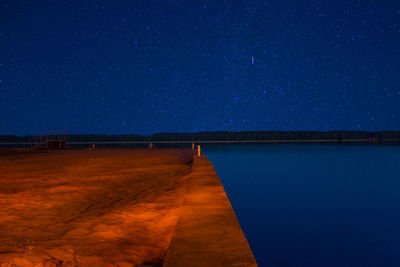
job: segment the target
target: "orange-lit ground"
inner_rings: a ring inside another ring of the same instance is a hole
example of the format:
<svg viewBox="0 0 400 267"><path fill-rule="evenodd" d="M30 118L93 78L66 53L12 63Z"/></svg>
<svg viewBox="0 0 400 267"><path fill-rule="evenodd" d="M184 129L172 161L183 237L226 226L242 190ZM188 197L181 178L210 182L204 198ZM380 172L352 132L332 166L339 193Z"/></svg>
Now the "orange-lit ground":
<svg viewBox="0 0 400 267"><path fill-rule="evenodd" d="M186 183L187 175L190 171L192 155L190 150L124 149L78 150L30 152L22 150L0 150L0 266L7 266L130 266L138 264L158 266L162 264L177 222L178 212L182 204Z"/></svg>

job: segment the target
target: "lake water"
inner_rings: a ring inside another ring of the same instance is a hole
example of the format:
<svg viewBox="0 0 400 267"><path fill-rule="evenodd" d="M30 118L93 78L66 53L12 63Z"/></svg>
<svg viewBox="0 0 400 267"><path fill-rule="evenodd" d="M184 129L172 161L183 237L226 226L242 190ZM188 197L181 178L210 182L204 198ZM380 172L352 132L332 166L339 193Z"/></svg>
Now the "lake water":
<svg viewBox="0 0 400 267"><path fill-rule="evenodd" d="M354 145L334 145L267 144L263 145L245 145L205 146L204 153L211 161L222 182L257 261L260 266L400 266L400 146Z"/></svg>

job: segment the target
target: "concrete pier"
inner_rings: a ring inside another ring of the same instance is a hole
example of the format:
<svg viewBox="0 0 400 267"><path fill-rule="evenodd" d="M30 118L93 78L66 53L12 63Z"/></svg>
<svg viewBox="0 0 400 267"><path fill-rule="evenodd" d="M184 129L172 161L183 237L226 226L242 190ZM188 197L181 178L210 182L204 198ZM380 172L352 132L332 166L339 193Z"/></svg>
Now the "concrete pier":
<svg viewBox="0 0 400 267"><path fill-rule="evenodd" d="M210 161L204 156L198 157L195 151L188 149L105 149L90 149L38 150L22 149L0 150L0 266L57 266L62 263L69 266L250 266L257 265L222 185Z"/></svg>
<svg viewBox="0 0 400 267"><path fill-rule="evenodd" d="M188 178L187 190L177 225L164 261L163 266L257 266L255 259L237 219L233 209L222 185L210 161L204 156L194 156L194 160L192 170Z"/></svg>

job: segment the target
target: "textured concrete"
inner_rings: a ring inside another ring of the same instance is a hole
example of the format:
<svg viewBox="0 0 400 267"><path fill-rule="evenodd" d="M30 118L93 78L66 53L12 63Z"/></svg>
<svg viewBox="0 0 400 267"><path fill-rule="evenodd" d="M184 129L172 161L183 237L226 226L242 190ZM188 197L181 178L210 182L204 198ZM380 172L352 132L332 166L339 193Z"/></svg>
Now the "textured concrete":
<svg viewBox="0 0 400 267"><path fill-rule="evenodd" d="M0 150L0 266L139 266L161 266L173 235L186 190L187 178L192 164L192 154L190 150L174 149L87 149L85 150L64 150L42 151L18 150Z"/></svg>
<svg viewBox="0 0 400 267"><path fill-rule="evenodd" d="M192 158L191 150L173 149L88 149L82 150L39 151L23 150L0 150L0 266L161 266L164 261L164 266L257 266L222 185L211 164L204 156Z"/></svg>
<svg viewBox="0 0 400 267"><path fill-rule="evenodd" d="M194 160L191 173L188 179L187 189L182 208L163 266L257 266L256 262L223 187L210 161L204 156L198 157L194 155Z"/></svg>

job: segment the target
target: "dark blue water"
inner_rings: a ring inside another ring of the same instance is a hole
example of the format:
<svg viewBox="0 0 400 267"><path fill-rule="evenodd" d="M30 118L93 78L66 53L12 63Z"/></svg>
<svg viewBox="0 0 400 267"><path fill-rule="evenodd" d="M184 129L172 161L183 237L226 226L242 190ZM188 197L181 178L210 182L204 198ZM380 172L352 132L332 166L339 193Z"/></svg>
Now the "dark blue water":
<svg viewBox="0 0 400 267"><path fill-rule="evenodd" d="M389 146L307 145L287 144L289 145L247 145L207 146L204 150L205 155L210 159L223 184L257 261L260 266L400 266L400 146Z"/></svg>

